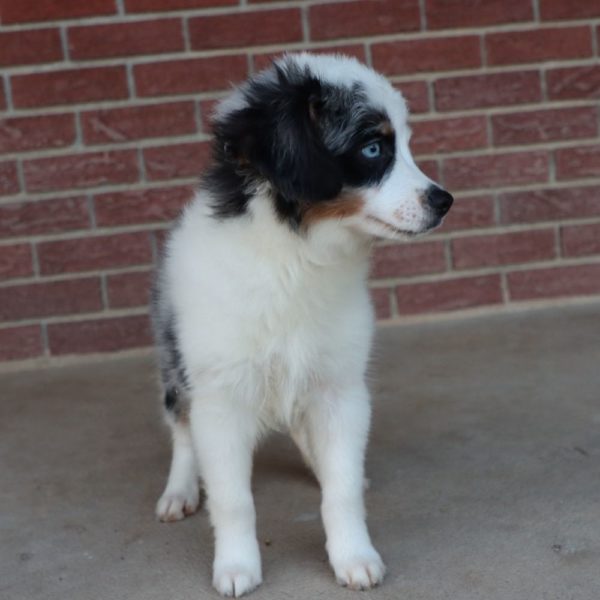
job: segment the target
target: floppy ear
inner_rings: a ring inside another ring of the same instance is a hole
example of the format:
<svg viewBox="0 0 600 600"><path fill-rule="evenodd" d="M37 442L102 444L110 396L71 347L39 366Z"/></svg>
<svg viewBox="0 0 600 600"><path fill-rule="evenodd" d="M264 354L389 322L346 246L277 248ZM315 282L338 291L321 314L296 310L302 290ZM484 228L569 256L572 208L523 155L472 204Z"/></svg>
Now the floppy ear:
<svg viewBox="0 0 600 600"><path fill-rule="evenodd" d="M219 125L217 133L230 156L241 167L249 168L272 183L277 192L278 207L286 214L300 213L303 206L337 197L342 188L342 173L340 165L322 142L318 126L318 115L322 91L318 79L296 74L294 82L282 69L275 67L276 79L255 83L248 92L249 105L227 116L224 122Z"/></svg>

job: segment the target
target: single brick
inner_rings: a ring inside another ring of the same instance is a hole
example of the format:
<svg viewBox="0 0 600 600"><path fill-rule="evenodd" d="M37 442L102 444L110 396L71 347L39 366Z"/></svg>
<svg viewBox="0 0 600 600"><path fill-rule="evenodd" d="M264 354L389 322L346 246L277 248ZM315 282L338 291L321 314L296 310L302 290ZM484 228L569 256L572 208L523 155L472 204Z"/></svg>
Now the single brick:
<svg viewBox="0 0 600 600"><path fill-rule="evenodd" d="M251 12L244 12L224 15L204 16L190 19L188 24L192 49L198 50L247 46L289 43L302 41L302 30L300 10L295 8L269 11Z"/></svg>
<svg viewBox="0 0 600 600"><path fill-rule="evenodd" d="M502 302L500 275L488 275L476 277L465 277L431 282L404 284L396 287L396 297L399 315L423 313L453 311L480 306L498 304Z"/></svg>
<svg viewBox="0 0 600 600"><path fill-rule="evenodd" d="M429 29L436 29L474 27L507 23L513 23L532 20L533 16L532 3L521 0L426 0L426 11L427 25Z"/></svg>
<svg viewBox="0 0 600 600"><path fill-rule="evenodd" d="M150 238L147 232L134 232L127 233L42 242L38 243L38 251L40 270L43 275L86 271L149 264L152 260L152 254Z"/></svg>
<svg viewBox="0 0 600 600"><path fill-rule="evenodd" d="M451 241L453 265L456 269L466 269L515 264L545 260L549 260L555 257L555 237L553 229L497 234L492 234L455 239Z"/></svg>
<svg viewBox="0 0 600 600"><path fill-rule="evenodd" d="M580 19L600 17L600 4L595 0L576 2L570 2L563 0L540 0L540 15L543 20L559 20Z"/></svg>
<svg viewBox="0 0 600 600"><path fill-rule="evenodd" d="M385 34L396 34L403 31L415 31L420 29L420 13L418 0L360 0L356 2L346 2L331 4L321 3L309 7L309 17L311 40L326 40L338 38L358 37Z"/></svg>
<svg viewBox="0 0 600 600"><path fill-rule="evenodd" d="M211 150L209 142L195 142L144 149L143 154L148 180L167 180L185 177L194 177L199 176L209 162Z"/></svg>
<svg viewBox="0 0 600 600"><path fill-rule="evenodd" d="M25 326L10 327L0 329L0 360L22 360L36 357L43 354L43 346L40 325L27 325Z"/></svg>
<svg viewBox="0 0 600 600"><path fill-rule="evenodd" d="M129 94L124 66L112 66L108 67L83 68L15 75L11 79L14 106L18 108L32 108L68 104L74 104L127 98Z"/></svg>
<svg viewBox="0 0 600 600"><path fill-rule="evenodd" d="M71 145L75 142L75 119L73 114L51 114L41 116L8 118L0 120L0 153L21 152L31 151L49 148L59 148Z"/></svg>
<svg viewBox="0 0 600 600"><path fill-rule="evenodd" d="M128 13L153 12L190 9L199 8L207 8L221 6L238 5L240 0L170 0L166 3L165 0L125 0L125 8Z"/></svg>
<svg viewBox="0 0 600 600"><path fill-rule="evenodd" d="M102 15L114 14L116 10L115 0L85 0L85 2L60 0L8 0L1 3L2 13L2 23L6 25L16 23L42 21L55 21L65 19L74 19Z"/></svg>
<svg viewBox="0 0 600 600"><path fill-rule="evenodd" d="M0 245L0 280L6 280L16 278L25 277L33 275L32 251L30 244L24 243L22 244Z"/></svg>
<svg viewBox="0 0 600 600"><path fill-rule="evenodd" d="M23 236L62 232L80 229L86 229L90 227L90 221L85 196L66 198L58 198L42 201L21 201L0 205L0 237Z"/></svg>
<svg viewBox="0 0 600 600"><path fill-rule="evenodd" d="M98 110L81 113L83 137L86 144L117 143L147 138L176 136L196 133L196 126L193 101L186 101L152 105L133 106L122 108Z"/></svg>
<svg viewBox="0 0 600 600"><path fill-rule="evenodd" d="M106 277L109 308L122 308L142 306L148 305L150 300L150 289L153 276L152 271L145 271L141 272L125 273L110 275Z"/></svg>
<svg viewBox="0 0 600 600"><path fill-rule="evenodd" d="M96 277L88 278L7 286L0 288L0 321L11 321L34 318L90 312L100 310L102 306L100 279Z"/></svg>
<svg viewBox="0 0 600 600"><path fill-rule="evenodd" d="M443 242L437 241L411 244L404 243L380 246L375 249L372 262L371 273L372 278L400 277L442 272L446 270L446 262Z"/></svg>
<svg viewBox="0 0 600 600"><path fill-rule="evenodd" d="M68 30L69 53L73 60L85 60L101 58L175 52L184 50L182 24L180 19L158 19L154 20L120 23L113 23L102 25L86 25L79 27L73 27Z"/></svg>
<svg viewBox="0 0 600 600"><path fill-rule="evenodd" d="M189 186L178 186L166 188L155 188L137 191L112 192L95 196L94 201L97 226L111 226L155 222L164 223L172 220L180 213L182 208L192 197L193 193Z"/></svg>
<svg viewBox="0 0 600 600"><path fill-rule="evenodd" d="M485 116L471 116L467 117L436 119L412 122L412 129L411 148L414 154L427 154L481 148L488 145L486 122Z"/></svg>
<svg viewBox="0 0 600 600"><path fill-rule="evenodd" d="M555 151L556 163L556 173L557 179L562 180L590 177L600 177L600 144L596 143L594 145L571 148L560 149Z"/></svg>
<svg viewBox="0 0 600 600"><path fill-rule="evenodd" d="M135 150L110 151L51 157L24 161L23 166L27 191L46 191L93 187L122 183L133 183L139 179L137 156Z"/></svg>
<svg viewBox="0 0 600 600"><path fill-rule="evenodd" d="M80 354L99 352L112 352L120 350L148 346L152 344L152 338L149 320L146 314L133 316L48 324L48 338L51 355Z"/></svg>
<svg viewBox="0 0 600 600"><path fill-rule="evenodd" d="M494 144L499 146L538 143L559 140L564 140L596 136L598 132L597 111L595 107L576 107L572 108L541 110L493 115L491 119L493 134Z"/></svg>
<svg viewBox="0 0 600 600"><path fill-rule="evenodd" d="M478 36L463 36L459 37L435 38L377 43L372 45L372 57L374 68L387 75L396 75L408 73L449 70L476 67L480 66L481 62L480 44Z"/></svg>
<svg viewBox="0 0 600 600"><path fill-rule="evenodd" d="M247 77L247 61L244 55L228 55L214 57L164 61L135 65L133 70L136 84L137 93L141 96L155 96L179 94L185 94L228 89L232 83L239 82Z"/></svg>
<svg viewBox="0 0 600 600"><path fill-rule="evenodd" d="M59 31L58 29L37 29L0 33L0 66L11 66L31 64L39 64L63 60L63 55Z"/></svg>
<svg viewBox="0 0 600 600"><path fill-rule="evenodd" d="M576 257L600 254L600 224L598 223L580 225L563 227L561 231L561 245L563 255L569 257Z"/></svg>
<svg viewBox="0 0 600 600"><path fill-rule="evenodd" d="M579 27L535 29L487 34L485 37L488 65L503 65L545 61L556 59L563 60L588 57L592 55L592 43L591 30L587 25Z"/></svg>
<svg viewBox="0 0 600 600"><path fill-rule="evenodd" d="M600 99L600 66L596 65L590 65L588 66L549 69L546 73L547 93L550 100L585 99Z"/></svg>
<svg viewBox="0 0 600 600"><path fill-rule="evenodd" d="M511 300L526 300L600 294L600 264L557 267L514 272L507 275L507 282Z"/></svg>
<svg viewBox="0 0 600 600"><path fill-rule="evenodd" d="M509 154L497 154L491 155L448 158L443 161L443 180L448 189L470 189L541 182L548 181L548 158L546 152L517 152Z"/></svg>
<svg viewBox="0 0 600 600"><path fill-rule="evenodd" d="M435 81L434 86L435 105L438 110L445 111L513 105L536 102L542 99L540 74L536 71L518 71L520 72L494 73L478 75L442 78Z"/></svg>
<svg viewBox="0 0 600 600"><path fill-rule="evenodd" d="M557 221L567 219L595 217L600 216L600 186L592 186L590 187L574 187L555 189L543 189L520 192L507 192L499 196L501 223L505 224L524 223L533 223L547 221Z"/></svg>

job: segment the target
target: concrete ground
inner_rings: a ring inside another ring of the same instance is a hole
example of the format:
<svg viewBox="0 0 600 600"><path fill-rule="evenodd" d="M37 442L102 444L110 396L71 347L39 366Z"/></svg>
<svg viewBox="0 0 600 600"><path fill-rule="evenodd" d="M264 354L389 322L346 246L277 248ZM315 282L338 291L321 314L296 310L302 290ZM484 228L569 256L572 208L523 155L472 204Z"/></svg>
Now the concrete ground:
<svg viewBox="0 0 600 600"><path fill-rule="evenodd" d="M254 482L265 582L252 596L257 599L291 599L522 600L598 600L600 596L600 306L588 306L381 329L378 333L373 369L374 425L367 466L372 485L367 497L371 533L390 570L382 587L363 594L336 587L326 561L323 533L318 515L319 490L285 437L276 435L259 452ZM159 524L153 517L154 504L163 487L169 459L168 439L160 421L151 360L141 357L0 375L0 597L4 600L180 600L217 598L210 585L211 535L205 510L178 524Z"/></svg>

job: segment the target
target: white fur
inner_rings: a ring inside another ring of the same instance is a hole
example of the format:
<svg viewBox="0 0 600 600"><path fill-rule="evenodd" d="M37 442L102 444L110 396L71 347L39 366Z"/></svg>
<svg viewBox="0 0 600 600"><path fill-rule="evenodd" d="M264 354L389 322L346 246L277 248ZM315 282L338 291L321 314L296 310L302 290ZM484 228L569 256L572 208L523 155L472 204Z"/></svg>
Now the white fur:
<svg viewBox="0 0 600 600"><path fill-rule="evenodd" d="M261 584L261 562L255 530L255 512L250 487L253 450L261 434L272 428L290 431L322 486L322 513L329 559L339 583L362 590L382 582L385 568L367 533L363 500L363 465L370 420L370 402L365 376L374 322L367 286L368 260L372 234L397 237L397 230L413 232L424 230L425 216L418 198L430 182L415 166L408 150L405 101L383 78L353 60L301 55L296 60L307 65L322 79L351 86L353 81L362 81L375 105L385 108L396 131L399 152L392 172L380 188L363 191L367 202L361 214L344 219L320 221L300 236L276 217L266 186L252 197L247 215L216 221L209 210L209 192L198 193L168 242L161 284L177 316L177 333L191 386L190 426L181 420L174 427L174 457L167 487L156 509L160 517L170 521L197 507L197 466L206 486L208 506L216 536L213 584L222 595L238 596ZM220 115L241 104L239 95L221 108ZM370 219L371 215L391 226Z"/></svg>

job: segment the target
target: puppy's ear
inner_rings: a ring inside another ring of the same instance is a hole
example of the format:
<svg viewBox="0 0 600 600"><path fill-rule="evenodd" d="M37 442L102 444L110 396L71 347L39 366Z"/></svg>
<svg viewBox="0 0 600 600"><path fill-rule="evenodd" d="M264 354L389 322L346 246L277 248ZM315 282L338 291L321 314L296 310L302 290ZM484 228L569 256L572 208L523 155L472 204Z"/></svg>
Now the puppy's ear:
<svg viewBox="0 0 600 600"><path fill-rule="evenodd" d="M319 129L319 113L322 102L322 89L319 81L313 78L295 83L286 80L286 74L280 73L279 79L283 97L275 117L273 136L271 142L271 154L264 166L271 180L286 200L303 204L332 199L340 193L342 186L342 173L339 163L323 143Z"/></svg>
<svg viewBox="0 0 600 600"><path fill-rule="evenodd" d="M232 159L241 167L249 167L270 182L277 191L278 203L284 211L295 212L294 207L299 209L312 203L335 198L342 190L342 176L341 167L322 141L319 129L319 111L323 101L320 82L313 77L289 73L275 66L275 78L257 83L249 89L247 94L248 106L229 115L219 126L217 133Z"/></svg>

